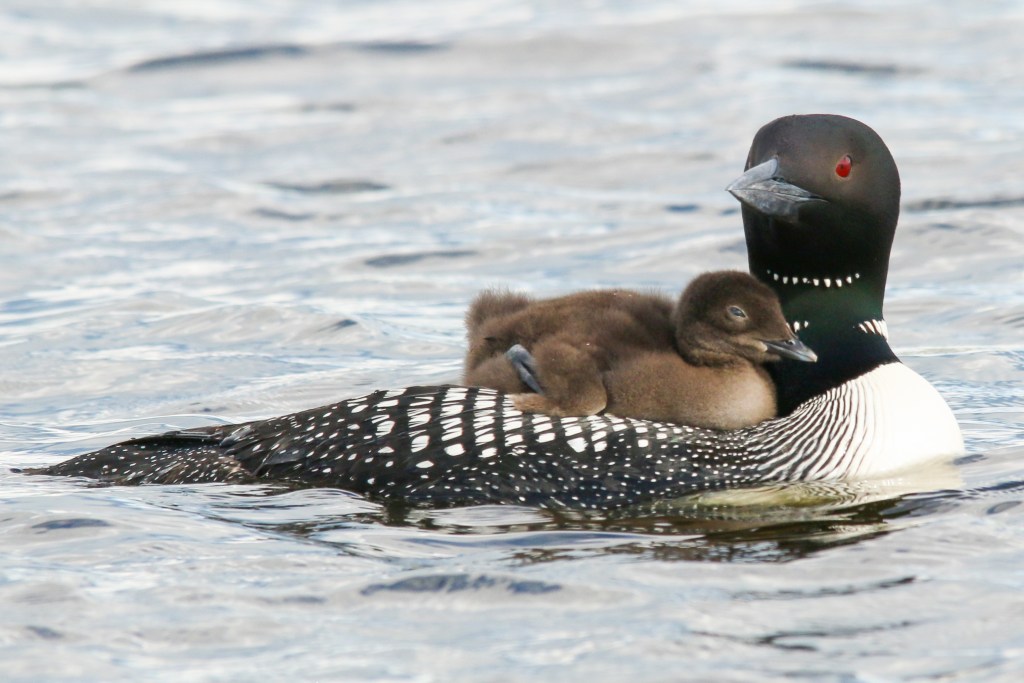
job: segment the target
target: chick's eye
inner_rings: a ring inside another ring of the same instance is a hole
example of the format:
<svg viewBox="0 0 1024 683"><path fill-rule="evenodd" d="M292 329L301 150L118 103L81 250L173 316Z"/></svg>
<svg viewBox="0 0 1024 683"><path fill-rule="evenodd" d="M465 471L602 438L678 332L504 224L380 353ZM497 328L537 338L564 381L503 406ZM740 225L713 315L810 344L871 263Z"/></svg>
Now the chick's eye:
<svg viewBox="0 0 1024 683"><path fill-rule="evenodd" d="M848 155L844 155L838 162L835 168L835 173L840 177L845 178L849 176L852 169L852 158Z"/></svg>
<svg viewBox="0 0 1024 683"><path fill-rule="evenodd" d="M740 319L746 318L747 316L744 310L737 306L731 306L728 308L728 312L732 317Z"/></svg>

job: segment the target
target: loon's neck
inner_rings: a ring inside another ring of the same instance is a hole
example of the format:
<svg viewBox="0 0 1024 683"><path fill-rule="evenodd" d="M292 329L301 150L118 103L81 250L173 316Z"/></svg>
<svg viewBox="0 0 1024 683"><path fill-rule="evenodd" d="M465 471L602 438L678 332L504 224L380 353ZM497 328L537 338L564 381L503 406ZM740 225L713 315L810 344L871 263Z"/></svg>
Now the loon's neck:
<svg viewBox="0 0 1024 683"><path fill-rule="evenodd" d="M818 356L816 364L787 360L772 364L769 369L777 386L779 413L783 415L789 414L801 403L887 363L899 361L889 346L882 310L882 294L885 286L879 287L877 278L857 272L810 276L792 275L763 266L754 274L777 292L787 321L803 342L813 349Z"/></svg>

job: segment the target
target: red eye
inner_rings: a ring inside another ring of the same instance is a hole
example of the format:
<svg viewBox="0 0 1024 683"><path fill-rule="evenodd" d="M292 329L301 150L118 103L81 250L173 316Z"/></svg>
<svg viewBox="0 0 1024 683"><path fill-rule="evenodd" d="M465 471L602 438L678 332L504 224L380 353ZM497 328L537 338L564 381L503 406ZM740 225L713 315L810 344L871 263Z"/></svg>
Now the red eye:
<svg viewBox="0 0 1024 683"><path fill-rule="evenodd" d="M835 173L842 178L848 177L852 168L852 158L848 155L846 155L840 159L835 168Z"/></svg>

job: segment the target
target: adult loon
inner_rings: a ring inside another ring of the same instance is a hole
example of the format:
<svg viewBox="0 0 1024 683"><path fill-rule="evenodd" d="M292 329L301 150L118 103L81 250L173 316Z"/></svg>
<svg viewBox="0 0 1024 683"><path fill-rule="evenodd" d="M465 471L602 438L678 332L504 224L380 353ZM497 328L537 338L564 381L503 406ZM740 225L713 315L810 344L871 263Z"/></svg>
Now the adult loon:
<svg viewBox="0 0 1024 683"><path fill-rule="evenodd" d="M374 393L290 415L243 424L179 431L116 444L42 470L45 474L85 476L120 484L274 480L347 489L377 500L435 506L505 503L579 509L611 509L708 490L785 481L877 477L964 450L954 415L933 386L897 360L887 342L882 306L890 250L899 210L899 177L892 156L876 132L858 121L835 115L789 116L769 123L756 134L743 175L727 188L741 201L751 273L777 291L789 323L819 355L817 364L783 361L773 366L782 416L742 430L719 431L605 416L561 418L519 412L507 397L492 390L456 387L420 387Z"/></svg>
<svg viewBox="0 0 1024 683"><path fill-rule="evenodd" d="M539 301L515 293L487 291L478 296L467 313L468 350L465 363L464 384L487 387L510 394L514 406L523 411L558 416L583 416L601 413L720 429L744 428L777 416L775 386L762 364L781 360L782 356L804 361L817 360L812 351L803 345L788 326L775 291L745 272L717 271L699 275L685 289L675 304L665 295L619 290L586 291Z"/></svg>

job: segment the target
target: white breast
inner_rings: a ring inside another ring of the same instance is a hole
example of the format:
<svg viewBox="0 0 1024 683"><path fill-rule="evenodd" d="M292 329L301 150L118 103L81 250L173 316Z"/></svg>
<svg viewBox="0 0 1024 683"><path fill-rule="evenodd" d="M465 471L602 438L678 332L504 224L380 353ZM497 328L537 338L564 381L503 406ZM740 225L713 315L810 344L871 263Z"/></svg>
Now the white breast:
<svg viewBox="0 0 1024 683"><path fill-rule="evenodd" d="M789 429L805 430L814 436L804 440L796 450L803 451L800 465L791 473L804 480L828 480L854 478L875 478L915 467L927 462L962 454L964 450L962 434L950 408L932 385L908 367L898 362L884 365L802 404L791 416L777 422L790 421Z"/></svg>
<svg viewBox="0 0 1024 683"><path fill-rule="evenodd" d="M874 433L870 446L852 476L873 478L879 475L906 469L940 457L950 457L962 454L964 450L962 434L951 409L935 388L917 373L901 363L892 363L880 367L853 381L865 395L864 402L867 422Z"/></svg>

